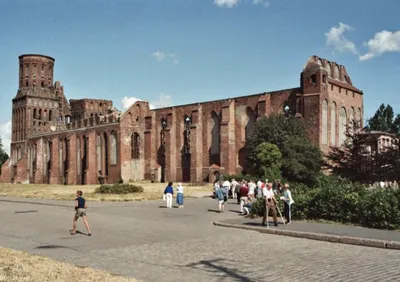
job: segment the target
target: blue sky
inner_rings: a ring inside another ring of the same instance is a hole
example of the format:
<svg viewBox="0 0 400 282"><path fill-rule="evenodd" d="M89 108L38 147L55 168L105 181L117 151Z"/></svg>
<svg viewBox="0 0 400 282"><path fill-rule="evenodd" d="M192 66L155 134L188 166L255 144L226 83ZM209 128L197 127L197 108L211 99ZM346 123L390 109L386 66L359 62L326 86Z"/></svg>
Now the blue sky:
<svg viewBox="0 0 400 282"><path fill-rule="evenodd" d="M1 0L0 5L0 98L3 109L0 113L0 134L6 144L9 139L11 112L11 99L15 96L18 86L18 55L25 53L36 53L49 55L55 58L55 79L62 82L68 99L85 97L111 99L119 109L136 98L150 101L155 106L175 105L282 89L298 86L301 72L309 56L314 55L345 65L354 85L364 91L365 118L371 117L381 103L390 103L396 112L400 112L399 86L400 76L400 21L398 17L400 1L392 0L379 1L375 0L268 0L108 0L77 1L57 0Z"/></svg>

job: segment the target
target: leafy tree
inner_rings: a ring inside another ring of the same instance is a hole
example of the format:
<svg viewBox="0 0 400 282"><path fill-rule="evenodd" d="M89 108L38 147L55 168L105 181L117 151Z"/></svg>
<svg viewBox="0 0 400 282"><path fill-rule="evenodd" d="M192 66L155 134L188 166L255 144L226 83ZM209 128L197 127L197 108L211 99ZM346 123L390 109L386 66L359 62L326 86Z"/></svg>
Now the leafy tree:
<svg viewBox="0 0 400 282"><path fill-rule="evenodd" d="M361 131L356 128L354 132L361 132L357 134L352 134L348 127L346 133L347 141L342 147L332 148L332 150L328 157L330 159L331 163L330 167L335 175L354 181L365 183L372 183L377 181L386 180L390 181L399 180L400 167L399 163L400 153L398 143L379 152L374 147L377 141L375 135L371 135L368 130Z"/></svg>
<svg viewBox="0 0 400 282"><path fill-rule="evenodd" d="M263 142L256 147L257 157L262 175L266 179L279 179L281 175L280 171L282 155L278 147L274 144Z"/></svg>
<svg viewBox="0 0 400 282"><path fill-rule="evenodd" d="M318 147L311 143L308 137L306 129L302 120L287 116L275 114L268 117L264 117L257 121L253 131L247 141L246 145L249 152L249 161L253 166L253 172L255 175L262 176L261 165L257 155L257 147L264 142L275 144L279 149L282 154L282 163L281 168L283 177L290 181L298 181L303 183L312 184L320 173L320 169L322 164L322 155Z"/></svg>
<svg viewBox="0 0 400 282"><path fill-rule="evenodd" d="M392 124L391 129L391 133L395 134L398 137L400 137L400 114L397 114L397 115Z"/></svg>
<svg viewBox="0 0 400 282"><path fill-rule="evenodd" d="M1 166L7 161L9 157L5 150L4 150L2 142L2 140L0 137L0 174L1 172Z"/></svg>
<svg viewBox="0 0 400 282"><path fill-rule="evenodd" d="M367 128L370 130L375 131L391 132L393 128L392 129L393 124L394 114L393 108L389 105L385 106L386 105L382 104L381 105L378 109L374 115L368 122Z"/></svg>

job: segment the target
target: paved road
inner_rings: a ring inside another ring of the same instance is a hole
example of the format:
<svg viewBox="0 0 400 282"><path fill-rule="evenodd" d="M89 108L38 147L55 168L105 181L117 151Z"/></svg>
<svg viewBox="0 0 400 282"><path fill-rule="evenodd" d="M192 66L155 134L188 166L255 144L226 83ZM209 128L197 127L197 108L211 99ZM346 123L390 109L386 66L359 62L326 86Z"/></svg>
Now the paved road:
<svg viewBox="0 0 400 282"><path fill-rule="evenodd" d="M96 203L88 210L93 236L89 237L81 235L70 236L68 232L70 228L73 212L68 206L69 202L42 201L54 206L45 205L3 202L0 197L0 245L82 265L103 269L110 272L133 277L145 281L312 281L400 281L400 251L371 248L293 238L213 226L212 221L237 217L238 206L232 203L227 205L227 212L220 214L208 210L216 209L216 201L209 199L187 201L184 209L173 209L159 208L163 201L124 203ZM84 232L81 221L78 226Z"/></svg>

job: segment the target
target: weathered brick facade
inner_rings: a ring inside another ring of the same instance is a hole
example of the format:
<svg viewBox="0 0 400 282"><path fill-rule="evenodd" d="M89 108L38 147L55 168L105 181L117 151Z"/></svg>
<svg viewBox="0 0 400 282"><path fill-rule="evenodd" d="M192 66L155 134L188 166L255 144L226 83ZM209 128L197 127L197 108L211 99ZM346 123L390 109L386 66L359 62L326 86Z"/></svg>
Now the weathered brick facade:
<svg viewBox="0 0 400 282"><path fill-rule="evenodd" d="M92 99L67 100L60 82L53 83L54 58L38 55L23 55L19 57L20 63L19 91L13 101L11 157L2 167L1 181L9 182L63 184L95 184L103 181L110 183L120 180L140 180L196 182L212 181L218 173L239 173L247 168L245 142L258 118L286 110L291 114L304 119L311 139L326 153L331 146L337 146L342 143L346 126L353 121L362 121L363 103L363 92L354 87L344 67L314 56L310 57L300 77L300 87L221 100L150 110L148 102L138 101L122 114L113 107L112 101Z"/></svg>

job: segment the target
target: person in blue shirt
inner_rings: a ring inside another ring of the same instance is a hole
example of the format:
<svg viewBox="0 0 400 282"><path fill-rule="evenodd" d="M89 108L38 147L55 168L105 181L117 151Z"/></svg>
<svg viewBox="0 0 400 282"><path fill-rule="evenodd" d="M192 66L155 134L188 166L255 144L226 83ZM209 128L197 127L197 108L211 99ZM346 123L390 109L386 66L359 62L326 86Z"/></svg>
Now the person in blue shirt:
<svg viewBox="0 0 400 282"><path fill-rule="evenodd" d="M81 216L83 219L83 221L85 225L88 232L87 236L91 236L91 233L89 225L87 220L86 213L86 207L87 209L86 201L82 196L83 192L79 190L76 194L77 198L75 200L75 215L73 219L73 229L71 233L71 235L76 235L77 221Z"/></svg>
<svg viewBox="0 0 400 282"><path fill-rule="evenodd" d="M219 205L219 212L224 212L225 195L223 190L224 189L219 186L221 185L217 185L216 188L215 193L216 191L216 197L218 201Z"/></svg>
<svg viewBox="0 0 400 282"><path fill-rule="evenodd" d="M167 187L165 188L164 193L166 197L166 200L167 208L172 208L172 200L174 192L173 187L172 188L173 183L171 182L169 182Z"/></svg>
<svg viewBox="0 0 400 282"><path fill-rule="evenodd" d="M291 224L291 206L294 202L292 197L291 192L289 189L289 184L286 183L283 187L283 195L280 199L284 201L284 215L287 221L286 224Z"/></svg>

